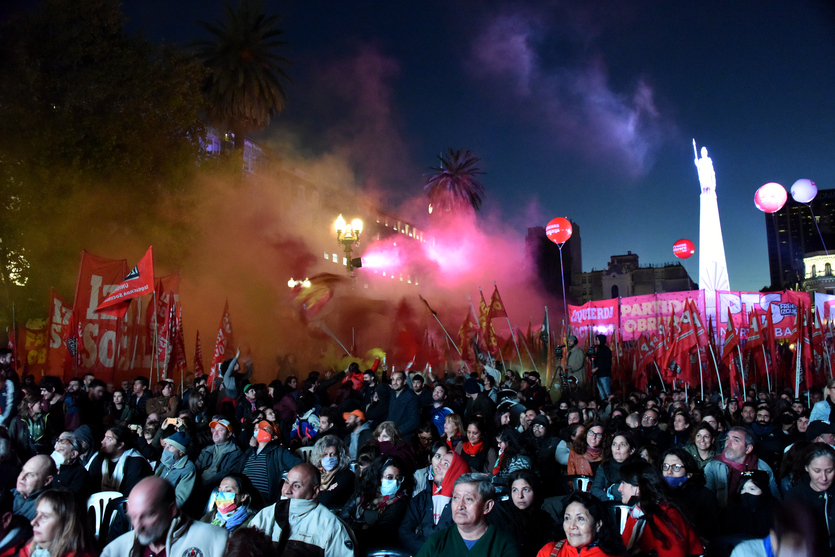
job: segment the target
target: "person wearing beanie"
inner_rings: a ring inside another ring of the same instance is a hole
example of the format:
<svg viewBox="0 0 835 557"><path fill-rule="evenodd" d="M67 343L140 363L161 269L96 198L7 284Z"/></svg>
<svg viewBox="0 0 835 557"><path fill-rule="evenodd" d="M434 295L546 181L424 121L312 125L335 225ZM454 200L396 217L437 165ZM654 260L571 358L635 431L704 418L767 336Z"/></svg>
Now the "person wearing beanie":
<svg viewBox="0 0 835 557"><path fill-rule="evenodd" d="M163 440L162 444L164 448L161 458L154 475L168 481L175 489L177 507L182 509L191 495L196 481L196 469L194 464L189 460L187 455L190 442L190 438L187 433L177 431Z"/></svg>
<svg viewBox="0 0 835 557"><path fill-rule="evenodd" d="M469 419L475 416L480 416L485 418L489 418L493 416L496 410L496 405L486 392L483 391L481 383L475 377L470 377L464 383L464 388L467 398L467 404L465 412L465 417Z"/></svg>

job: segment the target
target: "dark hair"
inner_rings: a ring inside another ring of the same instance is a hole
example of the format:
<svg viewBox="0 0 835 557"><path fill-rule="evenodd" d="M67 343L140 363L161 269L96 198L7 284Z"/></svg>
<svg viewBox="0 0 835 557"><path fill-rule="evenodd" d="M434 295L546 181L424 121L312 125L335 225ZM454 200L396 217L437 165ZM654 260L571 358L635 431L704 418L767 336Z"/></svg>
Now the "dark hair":
<svg viewBox="0 0 835 557"><path fill-rule="evenodd" d="M702 421L696 426L692 430L690 438L690 443L694 445L696 441L696 437L699 431L704 430L708 431L711 436L711 446L715 445L717 434L716 430L706 421Z"/></svg>
<svg viewBox="0 0 835 557"><path fill-rule="evenodd" d="M271 538L259 530L253 527L238 528L229 536L224 554L225 557L271 557L276 554L276 548Z"/></svg>
<svg viewBox="0 0 835 557"><path fill-rule="evenodd" d="M512 495L512 486L515 481L522 480L528 483L532 489L534 494L534 504L533 508L539 509L541 507L544 496L542 488L542 484L537 474L530 469L520 469L511 473L508 477L507 482L508 490Z"/></svg>
<svg viewBox="0 0 835 557"><path fill-rule="evenodd" d="M120 425L112 426L109 430L116 439L117 444L124 444L124 451L134 447L134 435L126 426Z"/></svg>
<svg viewBox="0 0 835 557"><path fill-rule="evenodd" d="M671 507L678 513L686 528L692 528L686 516L676 504L672 502L668 485L661 474L658 468L642 460L626 463L620 468L620 480L639 488L638 504L647 518L647 522L653 534L662 544L665 549L669 549L676 540L684 539L686 534L669 516ZM657 523L662 523L668 532L673 535L671 540Z"/></svg>
<svg viewBox="0 0 835 557"><path fill-rule="evenodd" d="M604 446L605 456L606 459L612 458L611 446L617 436L623 437L632 450L634 455L639 449L638 441L631 431L623 430L612 433L609 437L609 442Z"/></svg>
<svg viewBox="0 0 835 557"><path fill-rule="evenodd" d="M627 553L621 535L615 527L611 515L604 506L602 502L592 495L590 493L575 491L566 499L564 506L564 513L570 504L575 503L581 504L588 512L596 524L601 524L596 536L596 541L603 554L613 556L625 556Z"/></svg>
<svg viewBox="0 0 835 557"><path fill-rule="evenodd" d="M603 449L605 446L610 444L610 438L603 423L597 420L593 420L585 424L585 435L579 436L574 440L572 448L579 455L584 455L588 449L587 435L591 428L596 427L601 427L604 436L601 440L600 448Z"/></svg>
<svg viewBox="0 0 835 557"><path fill-rule="evenodd" d="M520 454L524 453L521 437L517 430L511 425L502 426L497 435L498 439L506 444L506 447L504 452L503 463L509 463L512 458Z"/></svg>
<svg viewBox="0 0 835 557"><path fill-rule="evenodd" d="M64 389L63 384L60 378L53 376L48 375L43 377L40 383L40 388L60 395L64 393Z"/></svg>
<svg viewBox="0 0 835 557"><path fill-rule="evenodd" d="M809 466L814 459L821 457L829 457L835 465L835 450L825 443L816 442L808 447L803 459L804 467Z"/></svg>
<svg viewBox="0 0 835 557"><path fill-rule="evenodd" d="M398 468L402 477L402 481L401 485L398 489L410 494L412 490L412 485L413 475L409 473L406 465L403 460L396 456L384 455L380 455L372 462L370 466L358 479L357 491L360 495L362 499L360 504L365 508L372 508L376 507L374 501L377 497L383 472L390 466Z"/></svg>
<svg viewBox="0 0 835 557"><path fill-rule="evenodd" d="M686 474L697 474L701 472L699 466L692 455L682 448L677 447L666 450L657 464L660 470L666 456L670 455L678 458L683 464Z"/></svg>
<svg viewBox="0 0 835 557"><path fill-rule="evenodd" d="M134 383L139 381L141 385L142 384L145 389L147 389L149 385L149 381L147 377L142 376L138 376L134 378Z"/></svg>
<svg viewBox="0 0 835 557"><path fill-rule="evenodd" d="M107 385L104 381L100 379L94 378L90 383L88 388L91 389L101 387L106 389Z"/></svg>

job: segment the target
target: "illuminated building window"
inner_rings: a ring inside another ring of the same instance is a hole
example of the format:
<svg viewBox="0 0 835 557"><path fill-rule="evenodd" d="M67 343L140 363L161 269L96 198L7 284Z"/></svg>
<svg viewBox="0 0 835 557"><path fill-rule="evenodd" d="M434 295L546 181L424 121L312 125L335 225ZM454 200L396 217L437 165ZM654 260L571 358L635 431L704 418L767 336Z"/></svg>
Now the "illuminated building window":
<svg viewBox="0 0 835 557"><path fill-rule="evenodd" d="M828 261L825 265L825 270L824 272L825 276L831 276L832 274L832 270L831 263L828 263Z"/></svg>
<svg viewBox="0 0 835 557"><path fill-rule="evenodd" d="M408 234L409 234L409 228L410 228L408 224L407 223L404 227L405 233Z"/></svg>
<svg viewBox="0 0 835 557"><path fill-rule="evenodd" d="M397 223L394 227L394 228L396 231L400 231L401 227L401 222L399 221L397 221Z"/></svg>
<svg viewBox="0 0 835 557"><path fill-rule="evenodd" d="M329 254L325 252L324 254L324 258L325 260L329 260L330 258Z"/></svg>
<svg viewBox="0 0 835 557"><path fill-rule="evenodd" d="M811 271L811 275L812 277L816 277L816 265L812 265Z"/></svg>
<svg viewBox="0 0 835 557"><path fill-rule="evenodd" d="M332 261L334 262L338 262L337 254L332 254Z"/></svg>
<svg viewBox="0 0 835 557"><path fill-rule="evenodd" d="M347 258L345 257L343 257L343 263L342 261L343 266L347 266Z"/></svg>

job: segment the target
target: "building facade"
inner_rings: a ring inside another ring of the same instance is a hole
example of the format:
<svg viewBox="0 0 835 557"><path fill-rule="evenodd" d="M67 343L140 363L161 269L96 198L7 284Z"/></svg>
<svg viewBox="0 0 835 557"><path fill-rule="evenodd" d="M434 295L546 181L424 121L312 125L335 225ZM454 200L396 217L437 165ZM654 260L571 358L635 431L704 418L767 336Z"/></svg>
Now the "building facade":
<svg viewBox="0 0 835 557"><path fill-rule="evenodd" d="M772 214L765 214L771 284L769 289L776 290L793 287L799 287L808 275L804 260L809 254L824 253L826 249L835 249L835 189L818 191L817 195L810 205L798 203L790 197L782 209ZM816 265L817 274L821 276L820 265Z"/></svg>

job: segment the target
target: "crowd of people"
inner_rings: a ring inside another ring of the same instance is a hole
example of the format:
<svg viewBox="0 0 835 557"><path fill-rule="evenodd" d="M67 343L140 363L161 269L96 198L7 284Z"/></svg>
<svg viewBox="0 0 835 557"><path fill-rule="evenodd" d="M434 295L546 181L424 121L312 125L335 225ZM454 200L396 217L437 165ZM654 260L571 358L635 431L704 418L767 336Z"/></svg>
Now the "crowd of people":
<svg viewBox="0 0 835 557"><path fill-rule="evenodd" d="M567 382L556 401L535 372L460 369L440 375L351 366L345 371L276 378L268 384L252 382L252 363L239 355L223 363L214 386L197 376L182 393L173 382L140 376L114 386L88 374L73 379L20 377L10 364L8 350L0 353L0 557L118 557L253 557L267 554L353 556L384 549L401 556L504 555L514 557L650 555L697 556L835 555L835 420L835 381L798 401L791 391L771 393L752 388L739 399L713 393L704 400L680 390L610 391L609 381ZM91 495L109 493L120 503L104 528L97 529L86 507ZM604 370L604 356L589 369ZM605 353L605 337L596 344Z"/></svg>

